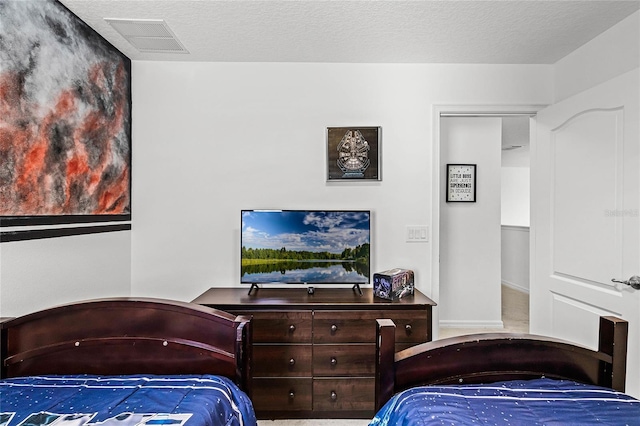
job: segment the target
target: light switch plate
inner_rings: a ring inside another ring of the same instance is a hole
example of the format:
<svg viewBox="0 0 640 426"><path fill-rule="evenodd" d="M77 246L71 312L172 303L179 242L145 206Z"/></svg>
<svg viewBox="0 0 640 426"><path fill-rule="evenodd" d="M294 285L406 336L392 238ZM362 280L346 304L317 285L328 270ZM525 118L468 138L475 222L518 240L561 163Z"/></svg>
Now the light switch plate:
<svg viewBox="0 0 640 426"><path fill-rule="evenodd" d="M406 242L428 242L429 240L428 226L417 226L406 226Z"/></svg>

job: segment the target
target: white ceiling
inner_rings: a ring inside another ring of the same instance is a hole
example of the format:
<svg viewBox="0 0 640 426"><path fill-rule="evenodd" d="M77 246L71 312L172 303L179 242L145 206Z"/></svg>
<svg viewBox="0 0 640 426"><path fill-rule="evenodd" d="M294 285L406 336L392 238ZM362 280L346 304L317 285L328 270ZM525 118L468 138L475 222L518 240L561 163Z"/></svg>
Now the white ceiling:
<svg viewBox="0 0 640 426"><path fill-rule="evenodd" d="M534 0L463 1L457 0L362 0L354 1L332 0L196 0L61 0L61 2L133 60L240 62L328 62L351 63L484 63L507 64L552 64L639 9L640 0L606 1ZM106 22L104 18L145 19L163 19L190 53L140 53Z"/></svg>

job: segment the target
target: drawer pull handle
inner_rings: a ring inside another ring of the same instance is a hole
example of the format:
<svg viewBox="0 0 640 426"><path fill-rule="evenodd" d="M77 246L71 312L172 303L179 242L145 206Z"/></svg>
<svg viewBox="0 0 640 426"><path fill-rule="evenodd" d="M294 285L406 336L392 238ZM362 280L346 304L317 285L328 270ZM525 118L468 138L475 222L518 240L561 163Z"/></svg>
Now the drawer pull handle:
<svg viewBox="0 0 640 426"><path fill-rule="evenodd" d="M296 329L296 326L293 324L292 323L289 327L289 332L293 333Z"/></svg>
<svg viewBox="0 0 640 426"><path fill-rule="evenodd" d="M295 364L295 359L293 358L292 357L289 361L289 365L292 366L296 365Z"/></svg>
<svg viewBox="0 0 640 426"><path fill-rule="evenodd" d="M411 334L412 330L412 326L409 324L408 323L405 327L405 329L407 334Z"/></svg>
<svg viewBox="0 0 640 426"><path fill-rule="evenodd" d="M294 399L295 396L295 392L292 390L290 390L289 393L289 399Z"/></svg>
<svg viewBox="0 0 640 426"><path fill-rule="evenodd" d="M338 326L335 324L331 325L331 329L330 327L332 333L334 333L338 330Z"/></svg>
<svg viewBox="0 0 640 426"><path fill-rule="evenodd" d="M331 358L330 362L332 366L336 366L337 364L337 359L335 357L331 357Z"/></svg>
<svg viewBox="0 0 640 426"><path fill-rule="evenodd" d="M330 397L332 401L336 401L337 399L337 394L336 392L332 390L330 396Z"/></svg>

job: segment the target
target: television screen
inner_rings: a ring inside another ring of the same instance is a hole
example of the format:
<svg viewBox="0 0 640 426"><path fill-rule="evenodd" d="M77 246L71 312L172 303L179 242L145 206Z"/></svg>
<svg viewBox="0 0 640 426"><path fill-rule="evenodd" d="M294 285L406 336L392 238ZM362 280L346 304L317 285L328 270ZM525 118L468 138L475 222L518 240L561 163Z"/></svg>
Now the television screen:
<svg viewBox="0 0 640 426"><path fill-rule="evenodd" d="M356 285L370 283L370 211L252 210L243 210L241 216L241 283L351 284Z"/></svg>

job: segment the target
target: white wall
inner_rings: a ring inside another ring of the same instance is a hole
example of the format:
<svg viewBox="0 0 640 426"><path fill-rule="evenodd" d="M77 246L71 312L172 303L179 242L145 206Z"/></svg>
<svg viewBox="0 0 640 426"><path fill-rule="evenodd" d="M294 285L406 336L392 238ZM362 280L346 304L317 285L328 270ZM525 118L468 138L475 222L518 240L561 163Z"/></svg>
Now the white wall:
<svg viewBox="0 0 640 426"><path fill-rule="evenodd" d="M239 215L242 208L364 208L373 210L372 271L403 267L415 270L418 289L431 295L431 243L406 243L405 226L431 224L432 105L544 104L551 101L551 66L347 64L239 64L134 62L133 194L132 269L132 295L150 295L190 300L211 286L239 286ZM326 183L326 130L327 126L355 126L382 126L382 182Z"/></svg>
<svg viewBox="0 0 640 426"><path fill-rule="evenodd" d="M595 86L639 67L640 63L639 47L640 41L640 12L636 12L602 34L560 60L555 65L555 92L556 102L565 99L582 91Z"/></svg>
<svg viewBox="0 0 640 426"><path fill-rule="evenodd" d="M551 98L551 66L282 64L234 64L133 62L133 176L132 231L10 243L2 243L0 255L0 316L14 316L70 301L110 296L150 296L190 300L211 286L239 285L239 213L242 208L367 208L373 210L373 271L399 266L415 269L418 289L431 294L431 243L405 243L405 225L430 224L431 200L432 105L439 104L546 104ZM344 125L382 125L382 182L326 183L325 127Z"/></svg>
<svg viewBox="0 0 640 426"><path fill-rule="evenodd" d="M520 226L529 226L530 220L530 160L531 134L530 117L524 116L515 116L511 117L502 117L502 146L501 163L502 167L501 190L502 201L501 216L501 225Z"/></svg>
<svg viewBox="0 0 640 426"><path fill-rule="evenodd" d="M500 273L500 204L501 134L501 118L497 117L459 118L440 118L441 138L441 170L446 171L446 163L477 164L476 192L476 203L445 202L446 194L443 190L440 211L440 327L489 327L502 328L501 314Z"/></svg>
<svg viewBox="0 0 640 426"><path fill-rule="evenodd" d="M528 226L503 226L501 228L501 244L502 248L501 263L501 282L510 287L529 294L530 280L530 230Z"/></svg>
<svg viewBox="0 0 640 426"><path fill-rule="evenodd" d="M1 243L0 294L0 316L17 316L61 304L80 300L114 296L130 296L131 231L117 232L5 243Z"/></svg>
<svg viewBox="0 0 640 426"><path fill-rule="evenodd" d="M503 151L503 166L501 170L501 193L502 197L501 210L501 277L502 283L524 292L529 292L530 278L529 279L530 265L529 231L530 221L530 171L527 160L526 166L518 166L518 163L509 160L505 161L505 152ZM508 151L507 158L512 153L522 157L526 153L528 158L528 146L521 148L518 152ZM515 166L505 167L504 164L512 164Z"/></svg>
<svg viewBox="0 0 640 426"><path fill-rule="evenodd" d="M501 217L501 222L503 225L516 226L529 226L530 222L530 173L528 167L501 167L501 192L502 196Z"/></svg>

